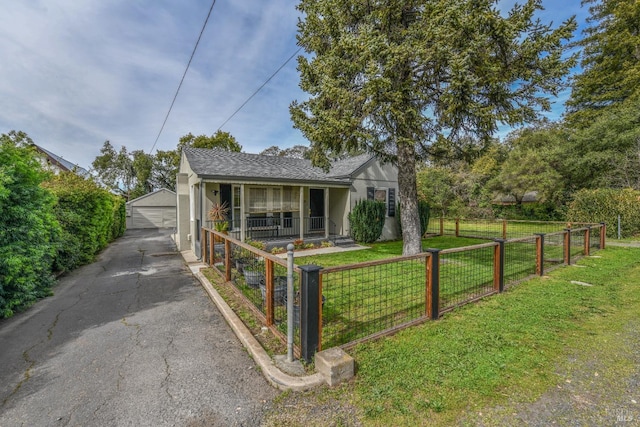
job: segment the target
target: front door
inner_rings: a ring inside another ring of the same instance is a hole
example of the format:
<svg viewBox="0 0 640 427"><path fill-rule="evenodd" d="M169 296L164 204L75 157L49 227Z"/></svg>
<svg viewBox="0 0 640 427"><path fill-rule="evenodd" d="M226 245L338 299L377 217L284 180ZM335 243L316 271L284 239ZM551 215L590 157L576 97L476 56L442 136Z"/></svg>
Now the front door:
<svg viewBox="0 0 640 427"><path fill-rule="evenodd" d="M310 230L324 230L325 226L324 221L325 208L325 204L324 189L310 189L310 224L309 226Z"/></svg>
<svg viewBox="0 0 640 427"><path fill-rule="evenodd" d="M229 220L231 216L230 214L232 205L232 188L230 184L220 184L220 201L221 205L227 204L226 205L229 210L226 219ZM233 227L229 227L230 230Z"/></svg>

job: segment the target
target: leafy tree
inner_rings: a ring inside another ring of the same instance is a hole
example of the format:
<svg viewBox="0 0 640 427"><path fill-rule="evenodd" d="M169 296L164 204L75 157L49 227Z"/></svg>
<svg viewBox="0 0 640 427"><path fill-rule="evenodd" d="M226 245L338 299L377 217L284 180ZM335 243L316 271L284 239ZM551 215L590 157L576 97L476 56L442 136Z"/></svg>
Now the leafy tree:
<svg viewBox="0 0 640 427"><path fill-rule="evenodd" d="M583 4L589 4L591 26L585 30L585 37L576 44L582 48L581 66L584 70L573 78L571 97L567 103L568 109L568 117L573 126L582 127L589 126L600 114L603 109L627 99L640 90L640 2L625 0L583 0Z"/></svg>
<svg viewBox="0 0 640 427"><path fill-rule="evenodd" d="M123 145L118 153L109 141L105 141L100 151L101 154L92 162L92 166L100 181L103 185L116 193L121 195L129 199L136 184L136 172L134 169L133 160L126 148Z"/></svg>
<svg viewBox="0 0 640 427"><path fill-rule="evenodd" d="M640 92L621 103L611 106L606 109L587 127L573 133L566 149L567 167L567 176L574 185L574 190L585 188L621 188L628 187L640 190Z"/></svg>
<svg viewBox="0 0 640 427"><path fill-rule="evenodd" d="M261 155L274 156L302 159L309 159L309 148L305 146L301 145L296 145L289 148L281 149L276 146L272 146L267 148L260 153Z"/></svg>
<svg viewBox="0 0 640 427"><path fill-rule="evenodd" d="M193 134L189 133L180 138L178 146L178 151L181 152L183 148L189 147L196 148L219 148L228 151L237 152L241 152L242 147L230 133L218 130L216 133L210 136L203 135L195 136Z"/></svg>
<svg viewBox="0 0 640 427"><path fill-rule="evenodd" d="M514 126L537 118L540 109L548 111L550 104L544 94L556 95L563 87L563 80L574 61L563 59L564 41L571 37L576 24L572 18L555 30L533 19L536 10L541 8L539 1L529 0L523 5L515 5L506 18L501 16L491 0L462 0L364 2L352 0L301 0L297 8L306 16L299 24L298 42L309 55L298 58L302 89L311 94L308 100L291 104L291 113L294 124L311 142L311 158L314 164L327 168L330 154L361 148L397 165L404 254L421 252L420 227L417 205L416 162L428 156L431 144L444 136L454 142L464 141L467 136L484 141L496 130L498 121Z"/></svg>
<svg viewBox="0 0 640 427"><path fill-rule="evenodd" d="M180 153L176 150L170 150L166 151L158 150L153 158L153 165L152 169L151 182L154 188L158 189L165 188L175 191L176 183L176 175L179 169Z"/></svg>
<svg viewBox="0 0 640 427"><path fill-rule="evenodd" d="M562 163L563 159L559 150L562 140L562 130L557 124L541 123L535 126L521 129L511 133L506 140L506 144L511 148L505 160L500 167L500 172L488 183L489 187L500 194L514 196L517 211L521 209L523 198L526 193L536 191L538 203L553 202L561 202L564 186L564 179L560 172L563 168Z"/></svg>
<svg viewBox="0 0 640 427"><path fill-rule="evenodd" d="M29 146L32 142L24 132L12 132L0 135L0 317L10 317L16 309L31 304L39 297L47 295L54 280L51 270L60 228L53 213L54 196L40 185L47 176L34 152Z"/></svg>
<svg viewBox="0 0 640 427"><path fill-rule="evenodd" d="M133 190L130 195L130 199L134 199L153 191L154 189L152 178L154 163L154 157L141 150L136 150L131 153L131 165L135 178Z"/></svg>

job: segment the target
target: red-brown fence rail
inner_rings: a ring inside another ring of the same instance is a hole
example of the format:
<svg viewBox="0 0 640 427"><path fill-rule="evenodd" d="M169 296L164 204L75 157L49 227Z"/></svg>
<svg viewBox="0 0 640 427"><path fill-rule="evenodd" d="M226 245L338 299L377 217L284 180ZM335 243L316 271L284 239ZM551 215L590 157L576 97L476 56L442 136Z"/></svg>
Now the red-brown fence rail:
<svg viewBox="0 0 640 427"><path fill-rule="evenodd" d="M265 251L233 238L225 234L211 229L203 228L202 233L201 257L206 263L214 268L224 279L235 287L239 296L244 300L265 326L269 327L282 342L286 344L286 338L287 312L286 308L287 298L287 262ZM294 294L299 295L300 279L300 271L298 267L294 267L293 275L294 279ZM299 301L294 301L294 322L299 330ZM299 336L295 336L296 354L300 353Z"/></svg>
<svg viewBox="0 0 640 427"><path fill-rule="evenodd" d="M348 347L430 319L436 319L444 312L495 293L535 275L542 275L550 269L570 264L605 245L604 224L590 225L578 228L574 227L505 239L498 238L490 242L472 246L442 250L430 249L421 254L335 267L319 268L308 274L306 268L295 267L295 287L297 295L303 282L308 284L310 275L316 275L312 283L317 283L317 300L309 303L318 307L317 335L315 329L310 342L306 320L300 321L300 301L296 301L298 314L294 310L295 322L300 334L296 336L296 354L311 346L313 351L337 346ZM285 342L286 324L286 262L266 252L209 229L203 229L202 258L219 271L251 305L261 320ZM560 223L539 227L544 230L553 230L560 227ZM500 234L505 226L500 224Z"/></svg>
<svg viewBox="0 0 640 427"><path fill-rule="evenodd" d="M465 237L487 239L492 239L496 238L509 239L525 237L533 235L537 233L549 233L560 232L568 228L598 227L602 224L594 223L584 223L552 221L509 220L501 219L475 219L453 218L430 218L427 230L427 235L452 235L458 237Z"/></svg>

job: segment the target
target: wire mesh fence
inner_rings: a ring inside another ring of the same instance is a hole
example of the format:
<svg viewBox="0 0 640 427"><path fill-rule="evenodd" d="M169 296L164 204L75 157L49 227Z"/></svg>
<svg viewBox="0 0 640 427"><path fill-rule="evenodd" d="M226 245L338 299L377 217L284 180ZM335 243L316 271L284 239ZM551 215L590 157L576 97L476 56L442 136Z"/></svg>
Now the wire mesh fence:
<svg viewBox="0 0 640 427"><path fill-rule="evenodd" d="M557 221L533 221L496 219L430 218L426 234L429 235L452 235L458 237L465 237L485 239L493 239L497 238L508 239L520 238L533 235L539 233L550 233L559 232L569 228L579 228L587 226L599 226L599 224L591 223L576 223Z"/></svg>
<svg viewBox="0 0 640 427"><path fill-rule="evenodd" d="M522 238L505 240L504 249L504 284L508 287L536 274L538 271L538 243L539 237L533 236Z"/></svg>
<svg viewBox="0 0 640 427"><path fill-rule="evenodd" d="M326 268L321 271L321 288L325 301L322 311L322 348L328 348L345 344L410 322L425 316L425 290L426 272L425 261L429 254L421 254L413 257L404 257L340 267Z"/></svg>
<svg viewBox="0 0 640 427"><path fill-rule="evenodd" d="M603 225L565 228L566 223L517 222L514 226L504 222L478 221L462 226L461 221L453 221L453 233L458 236L467 233L483 234L487 239L493 234L508 234L516 235L534 223L540 226L525 237L512 237L472 246L441 250L433 249L421 254L326 268L317 267L320 294L317 303L320 308L319 347L350 346L431 318L437 318L443 312L498 292L535 275L541 275L558 266L573 263L579 258L604 247ZM219 270L253 306L267 325L276 330L282 340L287 331L286 262L268 253L236 240L204 232L202 257ZM299 296L303 274L299 267L295 267L294 282L295 295L293 316L297 332L306 327L301 322ZM300 334L295 333L295 343L298 348L301 344ZM438 227L447 230L447 224L438 220Z"/></svg>
<svg viewBox="0 0 640 427"><path fill-rule="evenodd" d="M254 310L267 326L273 326L279 338L286 344L287 322L287 262L260 249L226 236L222 237L208 229L203 229L202 254L203 260L216 269L232 284L243 298L250 303ZM294 296L294 325L297 331L300 326L300 305L298 299L300 287L300 269L294 268L293 274ZM294 343L299 349L300 339L299 334L294 334Z"/></svg>
<svg viewBox="0 0 640 427"><path fill-rule="evenodd" d="M494 292L494 254L497 243L488 243L468 247L444 250L440 252L439 304L441 312L467 302L485 296Z"/></svg>

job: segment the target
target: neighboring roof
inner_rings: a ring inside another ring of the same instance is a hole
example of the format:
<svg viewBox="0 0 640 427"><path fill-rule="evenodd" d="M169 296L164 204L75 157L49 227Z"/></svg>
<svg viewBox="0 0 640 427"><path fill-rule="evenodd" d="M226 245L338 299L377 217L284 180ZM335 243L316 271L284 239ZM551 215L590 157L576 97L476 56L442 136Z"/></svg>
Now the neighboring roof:
<svg viewBox="0 0 640 427"><path fill-rule="evenodd" d="M61 157L47 150L40 146L33 144L37 150L41 152L46 155L51 163L63 170L68 171L75 171L79 175L85 177L89 177L89 172L85 169L68 161Z"/></svg>
<svg viewBox="0 0 640 427"><path fill-rule="evenodd" d="M129 201L125 204L129 205L147 198L151 197L156 196L163 193L167 193L171 194L175 199L176 194L174 191L164 188L162 188L146 194L139 197L135 199Z"/></svg>
<svg viewBox="0 0 640 427"><path fill-rule="evenodd" d="M191 168L196 174L204 178L246 179L266 181L305 182L315 182L319 183L349 185L351 182L350 175L371 159L370 155L359 156L336 162L327 174L320 168L312 166L310 160L245 153L232 152L215 149L185 148L184 153Z"/></svg>
<svg viewBox="0 0 640 427"><path fill-rule="evenodd" d="M516 204L516 198L512 195L500 195L495 199L494 199L493 203L509 205L507 204ZM522 203L533 203L537 202L537 197L538 191L531 191L524 194L522 199Z"/></svg>

